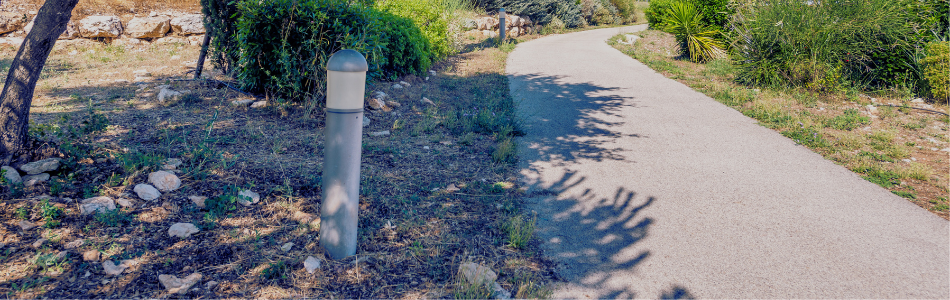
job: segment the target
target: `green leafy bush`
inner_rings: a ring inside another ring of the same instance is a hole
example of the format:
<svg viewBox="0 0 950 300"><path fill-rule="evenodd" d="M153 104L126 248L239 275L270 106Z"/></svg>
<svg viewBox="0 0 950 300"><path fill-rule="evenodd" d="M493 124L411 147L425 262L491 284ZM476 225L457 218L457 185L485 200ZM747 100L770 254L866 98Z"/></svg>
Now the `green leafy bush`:
<svg viewBox="0 0 950 300"><path fill-rule="evenodd" d="M712 29L703 25L702 21L703 15L694 5L684 0L680 0L670 4L666 13L667 17L665 30L675 35L680 46L681 51L694 62L704 62L725 57L724 45L715 38L720 35L718 30Z"/></svg>
<svg viewBox="0 0 950 300"><path fill-rule="evenodd" d="M381 39L386 46L383 62L379 66L380 71L385 75L392 77L402 74L424 72L431 64L431 58L441 56L434 53L435 51L426 40L419 28L415 26L411 20L393 15L385 12L378 12L383 29Z"/></svg>
<svg viewBox="0 0 950 300"><path fill-rule="evenodd" d="M666 21L669 17L667 8L675 1L673 0L650 0L648 8L644 12L648 22L650 28L654 29L663 30L666 25Z"/></svg>
<svg viewBox="0 0 950 300"><path fill-rule="evenodd" d="M556 19L562 24L566 28L574 28L584 26L584 19L580 12L579 1L573 0L483 0L478 2L474 5L489 12L497 12L499 8L505 8L506 12L522 16L528 16L534 22L538 24L547 26Z"/></svg>
<svg viewBox="0 0 950 300"><path fill-rule="evenodd" d="M592 25L599 25L618 24L622 22L622 20L619 15L618 9L609 1L593 0L580 0L580 6L581 12L587 24Z"/></svg>
<svg viewBox="0 0 950 300"><path fill-rule="evenodd" d="M449 30L448 26L449 22L447 18L449 13L442 9L442 4L437 0L379 0L373 5L377 9L388 12L396 16L410 19L413 24L418 27L417 32L422 34L426 40L431 46L431 53L425 53L436 57L443 57L452 53L454 49L450 40ZM397 19L390 17L383 21L388 25L387 21ZM386 29L394 29L393 25ZM391 44L395 40L390 40Z"/></svg>
<svg viewBox="0 0 950 300"><path fill-rule="evenodd" d="M929 84L930 92L934 98L945 103L950 102L950 46L945 42L938 42L929 43L926 48L927 56L922 62L924 72L924 76Z"/></svg>
<svg viewBox="0 0 950 300"><path fill-rule="evenodd" d="M211 43L208 50L208 57L212 64L225 71L225 73L230 73L239 59L237 42L235 36L237 32L237 18L238 20L237 0L201 0L202 11L205 16L205 26L207 34L211 36Z"/></svg>
<svg viewBox="0 0 950 300"><path fill-rule="evenodd" d="M906 8L917 0L816 1L813 6L798 0L775 0L767 3L751 4L739 7L733 22L730 26L736 39L735 60L738 68L737 81L747 84L773 86L799 86L818 91L829 91L845 85L864 87L886 87L898 84L914 85L916 81L915 63L911 56L914 52L917 28L922 24L915 23L918 18L912 9Z"/></svg>
<svg viewBox="0 0 950 300"><path fill-rule="evenodd" d="M610 2L617 10L620 21L624 24L629 24L634 23L638 21L636 15L636 0L610 0Z"/></svg>

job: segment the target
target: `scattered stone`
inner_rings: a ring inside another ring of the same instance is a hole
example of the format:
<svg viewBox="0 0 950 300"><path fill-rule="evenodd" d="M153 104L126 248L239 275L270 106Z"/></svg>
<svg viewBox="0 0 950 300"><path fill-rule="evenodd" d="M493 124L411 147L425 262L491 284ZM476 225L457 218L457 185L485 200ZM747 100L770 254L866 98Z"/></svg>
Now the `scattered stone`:
<svg viewBox="0 0 950 300"><path fill-rule="evenodd" d="M186 35L205 34L205 30L203 20L203 14L191 14L173 18L170 23L172 31L180 35Z"/></svg>
<svg viewBox="0 0 950 300"><path fill-rule="evenodd" d="M188 44L188 43L187 39L184 39L180 37L172 36L167 36L165 37L156 39L153 43L160 44Z"/></svg>
<svg viewBox="0 0 950 300"><path fill-rule="evenodd" d="M400 107L401 105L401 103L393 101L386 101L386 106L393 107Z"/></svg>
<svg viewBox="0 0 950 300"><path fill-rule="evenodd" d="M925 101L921 98L916 98L910 101L912 103L924 103Z"/></svg>
<svg viewBox="0 0 950 300"><path fill-rule="evenodd" d="M206 289L210 289L219 283L216 281L208 281L207 283L206 281L205 287Z"/></svg>
<svg viewBox="0 0 950 300"><path fill-rule="evenodd" d="M83 253L83 261L87 261L88 262L93 261L97 261L100 259L100 255L101 253L97 250L88 250Z"/></svg>
<svg viewBox="0 0 950 300"><path fill-rule="evenodd" d="M34 175L50 171L55 171L60 167L61 161L59 158L50 158L41 160L25 164L19 168L28 175Z"/></svg>
<svg viewBox="0 0 950 300"><path fill-rule="evenodd" d="M40 238L32 244L32 247L35 248L39 248L49 239L44 238Z"/></svg>
<svg viewBox="0 0 950 300"><path fill-rule="evenodd" d="M25 231L34 228L36 228L38 225L29 221L23 220L21 220L18 224L21 229Z"/></svg>
<svg viewBox="0 0 950 300"><path fill-rule="evenodd" d="M231 105L240 106L247 106L255 102L255 99L251 98L241 98L230 102L233 104Z"/></svg>
<svg viewBox="0 0 950 300"><path fill-rule="evenodd" d="M424 103L425 104L431 105L435 105L435 103L429 99L425 97L423 97L420 101Z"/></svg>
<svg viewBox="0 0 950 300"><path fill-rule="evenodd" d="M874 114L878 112L878 108L876 106L872 105L867 105L866 108L868 113L873 114Z"/></svg>
<svg viewBox="0 0 950 300"><path fill-rule="evenodd" d="M194 225L190 223L176 223L171 226L168 230L168 235L181 238L188 238L193 234L199 232L199 229Z"/></svg>
<svg viewBox="0 0 950 300"><path fill-rule="evenodd" d="M162 195L156 188L151 185L147 184L137 184L133 190L137 195L140 198L147 201L153 200L158 198Z"/></svg>
<svg viewBox="0 0 950 300"><path fill-rule="evenodd" d="M104 196L100 196L82 200L80 206L80 213L84 215L107 212L116 209L114 201L109 197Z"/></svg>
<svg viewBox="0 0 950 300"><path fill-rule="evenodd" d="M103 262L102 261L102 266L106 274L109 275L114 276L119 275L129 266L124 263L120 263L119 265L115 265L111 260L107 260Z"/></svg>
<svg viewBox="0 0 950 300"><path fill-rule="evenodd" d="M207 197L201 196L189 196L188 198L196 205L200 207L201 208L205 208L206 206L205 202L207 199Z"/></svg>
<svg viewBox="0 0 950 300"><path fill-rule="evenodd" d="M163 274L159 276L159 281L165 288L167 292L171 293L186 294L190 288L200 281L203 276L199 273L194 273L182 279L175 276Z"/></svg>
<svg viewBox="0 0 950 300"><path fill-rule="evenodd" d="M163 37L170 29L169 17L135 17L127 23L126 30L126 34L131 37L136 39L149 38L156 38Z"/></svg>
<svg viewBox="0 0 950 300"><path fill-rule="evenodd" d="M386 136L391 134L389 130L386 130L384 131L370 132L369 135L372 136L377 137L382 136Z"/></svg>
<svg viewBox="0 0 950 300"><path fill-rule="evenodd" d="M437 75L436 71L432 70L427 71L430 72L428 73L434 76Z"/></svg>
<svg viewBox="0 0 950 300"><path fill-rule="evenodd" d="M460 264L459 271L468 282L475 285L482 285L487 284L493 282L497 279L497 274L487 267L472 262Z"/></svg>
<svg viewBox="0 0 950 300"><path fill-rule="evenodd" d="M126 84L130 83L130 81L123 79L117 79L113 81L116 83L122 83Z"/></svg>
<svg viewBox="0 0 950 300"><path fill-rule="evenodd" d="M316 270L321 268L322 261L312 256L308 256L306 260L304 262L304 266L308 273L313 274Z"/></svg>
<svg viewBox="0 0 950 300"><path fill-rule="evenodd" d="M2 166L0 169L3 173L3 177L5 178L8 183L14 183L12 184L20 183L23 181L21 176L20 176L18 171L14 168L9 166Z"/></svg>
<svg viewBox="0 0 950 300"><path fill-rule="evenodd" d="M508 291L502 287L500 285L498 282L494 282L492 287L494 294L495 299L500 299L504 300L511 299L511 292Z"/></svg>
<svg viewBox="0 0 950 300"><path fill-rule="evenodd" d="M279 248L284 252L288 252L293 248L294 244L295 243L289 242L284 244Z"/></svg>
<svg viewBox="0 0 950 300"><path fill-rule="evenodd" d="M24 14L20 13L10 12L0 12L0 34L11 32L18 30L25 24L27 19Z"/></svg>
<svg viewBox="0 0 950 300"><path fill-rule="evenodd" d="M106 38L118 38L122 33L122 25L119 18L116 16L89 16L79 21L79 32L82 37L89 38L95 38L99 37Z"/></svg>
<svg viewBox="0 0 950 300"><path fill-rule="evenodd" d="M137 70L133 71L133 73L134 77L150 77L153 75L146 69L139 69L141 70Z"/></svg>
<svg viewBox="0 0 950 300"><path fill-rule="evenodd" d="M402 89L403 87L402 85L398 84L393 84L391 87L391 88L396 89Z"/></svg>
<svg viewBox="0 0 950 300"><path fill-rule="evenodd" d="M454 184L449 184L451 185L447 186L445 190L448 192L457 192L461 190Z"/></svg>
<svg viewBox="0 0 950 300"><path fill-rule="evenodd" d="M423 149L428 150L431 148L428 146L423 146Z"/></svg>
<svg viewBox="0 0 950 300"><path fill-rule="evenodd" d="M389 96L385 93L381 91L375 91L374 94L375 97L381 100L383 100Z"/></svg>
<svg viewBox="0 0 950 300"><path fill-rule="evenodd" d="M64 250L59 252L58 252L55 257L56 260L58 261L62 261L67 257L69 252Z"/></svg>
<svg viewBox="0 0 950 300"><path fill-rule="evenodd" d="M430 77L429 78L428 76L424 78L426 79L424 80L429 81Z"/></svg>
<svg viewBox="0 0 950 300"><path fill-rule="evenodd" d="M123 207L128 208L134 207L135 204L133 200L124 198L119 198L121 199L116 200L116 203Z"/></svg>
<svg viewBox="0 0 950 300"><path fill-rule="evenodd" d="M73 249L81 246L84 244L84 240L82 239L78 239L71 242L65 244L64 247L66 249Z"/></svg>
<svg viewBox="0 0 950 300"><path fill-rule="evenodd" d="M411 87L411 84L405 81L401 81L398 83L404 87Z"/></svg>
<svg viewBox="0 0 950 300"><path fill-rule="evenodd" d="M939 150L945 152L950 152L950 148L945 148L943 149Z"/></svg>
<svg viewBox="0 0 950 300"><path fill-rule="evenodd" d="M258 203L260 199L260 195L258 193L248 190L243 190L238 193L239 199L239 203L247 207L252 205Z"/></svg>
<svg viewBox="0 0 950 300"><path fill-rule="evenodd" d="M367 105L372 109L376 110L380 110L384 108L386 104L384 101L377 98L369 98L367 101Z"/></svg>
<svg viewBox="0 0 950 300"><path fill-rule="evenodd" d="M909 159L902 159L902 161L906 163L910 163L912 161Z"/></svg>
<svg viewBox="0 0 950 300"><path fill-rule="evenodd" d="M30 187L40 183L45 182L49 180L50 176L48 173L39 173L41 174L28 176L23 177L24 184L26 187Z"/></svg>
<svg viewBox="0 0 950 300"><path fill-rule="evenodd" d="M368 127L371 123L371 119L364 115L363 118L362 123L362 127Z"/></svg>
<svg viewBox="0 0 950 300"><path fill-rule="evenodd" d="M157 171L149 174L148 179L149 183L150 183L161 192L168 192L173 191L181 187L181 181L175 174L165 171Z"/></svg>
<svg viewBox="0 0 950 300"><path fill-rule="evenodd" d="M169 158L168 160L167 158L163 165L163 169L170 170L175 170L183 164L182 160L177 158Z"/></svg>
<svg viewBox="0 0 950 300"><path fill-rule="evenodd" d="M174 90L172 90L167 87L164 87L159 91L158 96L158 101L162 103L175 100L179 98L183 95L182 93Z"/></svg>
<svg viewBox="0 0 950 300"><path fill-rule="evenodd" d="M262 101L258 101L254 102L249 106L252 108L261 108L266 106L267 102L263 100Z"/></svg>

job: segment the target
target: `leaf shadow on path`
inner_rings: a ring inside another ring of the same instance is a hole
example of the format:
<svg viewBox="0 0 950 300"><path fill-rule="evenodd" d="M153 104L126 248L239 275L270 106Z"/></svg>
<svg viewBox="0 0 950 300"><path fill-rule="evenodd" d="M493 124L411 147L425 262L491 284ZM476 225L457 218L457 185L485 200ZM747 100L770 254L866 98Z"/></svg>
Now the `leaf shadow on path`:
<svg viewBox="0 0 950 300"><path fill-rule="evenodd" d="M622 110L639 107L635 99L625 98L617 94L618 88L603 87L588 83L567 83L555 76L532 75L509 75L512 94L519 106L519 112L525 122L525 136L519 142L519 150L522 179L528 190L527 206L538 213L538 236L544 256L555 262L557 275L564 281L555 297L634 298L688 299L694 298L687 289L677 284L670 285L658 295L644 295L622 281L643 279L614 276L620 273L635 273L637 267L655 254L660 249L645 249L640 242L649 236L650 228L657 220L643 215L642 211L661 199L635 191L626 184L616 187L612 195L586 187L590 184L600 180L573 167L581 161L630 163L633 159L624 155L624 149L615 146L615 140L650 138L639 134L623 133L615 129L624 125Z"/></svg>

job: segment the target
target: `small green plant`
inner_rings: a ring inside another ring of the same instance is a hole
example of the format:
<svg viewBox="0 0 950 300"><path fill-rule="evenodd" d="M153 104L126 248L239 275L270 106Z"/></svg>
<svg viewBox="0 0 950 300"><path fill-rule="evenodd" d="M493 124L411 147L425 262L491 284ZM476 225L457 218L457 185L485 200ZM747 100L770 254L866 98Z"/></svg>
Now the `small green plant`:
<svg viewBox="0 0 950 300"><path fill-rule="evenodd" d="M784 131L781 134L793 140L797 143L812 148L823 148L828 146L828 143L818 131L818 130L812 127L799 126L799 127Z"/></svg>
<svg viewBox="0 0 950 300"><path fill-rule="evenodd" d="M912 193L913 192L899 191L892 191L894 194L904 198L911 199L915 199L917 198L916 194Z"/></svg>
<svg viewBox="0 0 950 300"><path fill-rule="evenodd" d="M224 216L233 211L237 209L238 202L240 199L236 196L236 192L232 193L228 193L219 196L206 199L205 203L208 210L209 216L213 218L220 217ZM230 190L235 190L233 189L227 189Z"/></svg>
<svg viewBox="0 0 950 300"><path fill-rule="evenodd" d="M21 206L15 210L15 214L16 218L23 220L27 220L31 217L30 216L31 213L29 208L25 206Z"/></svg>
<svg viewBox="0 0 950 300"><path fill-rule="evenodd" d="M517 157L516 152L516 147L514 143L510 137L502 139L496 146L492 154L492 158L497 162L502 162L509 163L514 162Z"/></svg>
<svg viewBox="0 0 950 300"><path fill-rule="evenodd" d="M933 98L943 103L950 103L950 74L950 48L947 44L947 41L933 41L926 46L927 57L922 61L924 77L929 84L930 91Z"/></svg>
<svg viewBox="0 0 950 300"><path fill-rule="evenodd" d="M854 109L846 109L843 114L835 117L826 121L826 126L832 128L840 130L845 130L849 131L857 128L864 125L870 124L870 119L864 116L860 116L858 110Z"/></svg>
<svg viewBox="0 0 950 300"><path fill-rule="evenodd" d="M57 207L49 203L49 199L47 198L38 203L37 205L40 215L45 222L44 227L49 228L54 228L60 225L60 219L64 216L64 212L62 208Z"/></svg>
<svg viewBox="0 0 950 300"><path fill-rule="evenodd" d="M695 62L706 62L715 59L726 57L725 46L715 38L721 33L717 30L704 26L702 22L703 14L692 3L685 0L679 0L669 4L667 11L668 18L666 22L665 30L675 35L679 44L681 49L688 58Z"/></svg>
<svg viewBox="0 0 950 300"><path fill-rule="evenodd" d="M99 223L107 227L117 227L121 225L129 224L133 221L133 217L129 213L125 212L120 209L116 209L110 211L104 212L100 212L95 215L95 220Z"/></svg>
<svg viewBox="0 0 950 300"><path fill-rule="evenodd" d="M264 279L268 280L285 279L289 270L289 266L281 260L270 264L262 270L260 276Z"/></svg>
<svg viewBox="0 0 950 300"><path fill-rule="evenodd" d="M468 281L460 271L456 276L453 293L453 299L490 299L495 295L488 285L489 283L478 284Z"/></svg>
<svg viewBox="0 0 950 300"><path fill-rule="evenodd" d="M534 233L537 219L536 215L529 221L525 220L522 215L516 215L502 225L507 237L508 246L517 249L525 249L530 241Z"/></svg>

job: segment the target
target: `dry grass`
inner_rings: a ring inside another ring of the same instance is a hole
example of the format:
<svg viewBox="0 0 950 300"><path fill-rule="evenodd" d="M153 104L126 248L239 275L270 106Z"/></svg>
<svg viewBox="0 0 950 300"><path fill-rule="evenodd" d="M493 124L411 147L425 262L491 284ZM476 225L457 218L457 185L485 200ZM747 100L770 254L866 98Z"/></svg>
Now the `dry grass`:
<svg viewBox="0 0 950 300"><path fill-rule="evenodd" d="M774 129L838 163L845 166L869 180L944 218L950 219L947 208L947 196L950 192L950 164L945 149L950 148L947 137L949 119L944 115L906 107L919 106L946 113L949 108L943 103L911 103L912 98L897 91L885 91L869 96L853 90L844 90L826 94L819 94L799 89L780 90L741 86L733 83L734 69L728 60L713 61L706 64L697 64L675 57L678 52L673 37L663 32L650 30L638 34L642 37L633 46L616 43L620 36L611 39L615 47L669 77L677 80L757 120L764 126ZM867 105L877 105L877 113L869 113ZM813 135L820 137L814 140L803 137Z"/></svg>
<svg viewBox="0 0 950 300"><path fill-rule="evenodd" d="M2 187L0 211L7 223L0 231L4 246L0 251L0 293L17 298L162 298L171 296L156 281L159 274L185 275L200 271L206 278L183 298L398 298L451 297L462 291L455 275L460 262L476 261L500 273L499 283L509 291L542 296L550 279L550 266L537 257L536 241L531 241L522 249L508 247L503 224L521 210L514 160L498 159L518 125L501 122L489 112L513 112L504 71L505 53L483 42L433 67L438 75L403 76L412 87L394 91L390 82L372 82L367 91L383 91L401 105L390 112L368 111L372 123L364 132L391 131L390 136L364 136L361 181L359 255L340 261L325 261L321 269L310 275L301 266L307 256L326 258L319 244L320 175L322 171L323 125L321 118L302 119L296 106L255 109L230 105L242 95L217 82L187 80L199 47L171 44L127 47L83 41L57 43L39 83L31 112L34 134L63 132L67 128L91 129L79 138L47 138L47 156L62 156L67 164L50 182L27 188ZM153 201L139 201L132 191L134 184L146 182L147 173L159 169L165 158L183 159L179 174L184 186ZM34 211L42 193L66 211L60 227L20 231L16 223L23 219L41 221L37 215L20 216L17 211ZM136 205L105 219L78 215L77 200L99 195L136 200ZM80 254L89 250L100 251L107 260L134 259L140 263L119 276L106 276L98 262L83 262ZM37 254L53 254L65 249L65 244L80 239L86 242L53 268L41 268L27 260ZM192 222L203 230L188 239L168 238L166 231L175 222ZM250 189L262 194L262 202L248 209L232 202L238 189ZM155 86L163 84L188 94L177 102L157 103ZM207 196L215 208L201 209L186 198L191 195ZM138 84L133 73L143 68L154 77ZM56 236L38 249L29 245L44 236ZM278 248L288 242L296 245L287 253ZM211 279L219 283L209 289L202 286ZM9 59L0 59L0 70L9 66ZM3 48L4 57L12 57L12 48ZM419 101L423 96L432 100L435 106Z"/></svg>

